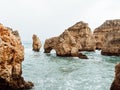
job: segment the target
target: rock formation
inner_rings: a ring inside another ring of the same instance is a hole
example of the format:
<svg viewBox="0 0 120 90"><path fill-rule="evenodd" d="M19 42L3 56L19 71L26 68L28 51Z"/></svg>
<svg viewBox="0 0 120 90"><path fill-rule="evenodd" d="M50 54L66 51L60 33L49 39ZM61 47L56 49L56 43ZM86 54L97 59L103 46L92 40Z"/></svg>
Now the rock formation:
<svg viewBox="0 0 120 90"><path fill-rule="evenodd" d="M104 42L106 42L106 34L113 31L120 31L120 19L117 19L113 20L107 20L100 26L94 30L94 35L96 42L96 49L102 49Z"/></svg>
<svg viewBox="0 0 120 90"><path fill-rule="evenodd" d="M95 46L95 40L89 27L88 28L88 24L81 21L82 22L79 22L74 25L66 30L60 35L58 37L54 37L46 40L44 45L44 49L45 53L51 53L49 52L53 49L55 50L57 55L60 56L76 56L84 58L88 58L86 56L79 53L79 51L94 51L96 47Z"/></svg>
<svg viewBox="0 0 120 90"><path fill-rule="evenodd" d="M22 62L24 59L24 48L21 43L20 36L19 38L19 33L16 31L12 31L12 29L5 27L2 25L0 25L0 90L13 90L24 89L28 89L33 87L33 84L30 82L25 82L23 77L21 76L22 74Z"/></svg>
<svg viewBox="0 0 120 90"><path fill-rule="evenodd" d="M116 65L115 68L115 77L110 89L111 90L120 90L120 63Z"/></svg>
<svg viewBox="0 0 120 90"><path fill-rule="evenodd" d="M42 45L39 38L40 37L36 37L38 36L34 34L32 38L33 40L33 50L35 51L39 51Z"/></svg>
<svg viewBox="0 0 120 90"><path fill-rule="evenodd" d="M104 55L111 55L120 56L120 30L114 30L116 31L112 31L106 34L105 38L106 38L102 48L101 54Z"/></svg>

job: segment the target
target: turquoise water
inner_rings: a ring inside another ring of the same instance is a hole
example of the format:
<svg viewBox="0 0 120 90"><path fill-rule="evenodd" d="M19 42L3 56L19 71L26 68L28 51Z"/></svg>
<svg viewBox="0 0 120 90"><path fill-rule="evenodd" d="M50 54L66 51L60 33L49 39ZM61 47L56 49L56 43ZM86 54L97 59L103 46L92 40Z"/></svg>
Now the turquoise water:
<svg viewBox="0 0 120 90"><path fill-rule="evenodd" d="M25 79L33 82L35 86L34 87L32 90L109 90L111 84L114 78L114 67L116 63L120 62L120 57L110 56L112 57L106 56L102 56L100 53L100 51L90 52L82 52L87 55L89 59L80 59L76 57L59 57L55 55L55 51L51 51L53 52L51 54L47 54L43 53L43 49L42 48L40 52L36 52L32 51L32 44L30 43L23 43L23 44L25 48L25 58L23 62L23 76Z"/></svg>

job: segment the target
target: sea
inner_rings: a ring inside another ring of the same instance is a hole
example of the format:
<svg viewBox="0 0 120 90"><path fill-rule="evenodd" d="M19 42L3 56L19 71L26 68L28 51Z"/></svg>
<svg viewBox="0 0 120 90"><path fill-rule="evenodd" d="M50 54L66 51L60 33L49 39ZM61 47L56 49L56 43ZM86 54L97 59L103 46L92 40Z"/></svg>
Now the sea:
<svg viewBox="0 0 120 90"><path fill-rule="evenodd" d="M30 81L34 83L34 87L30 90L110 90L111 83L112 83L114 79L115 69L115 65L120 62L120 57L112 56L105 56L101 55L101 51L96 50L95 52L85 52L87 51L81 52L88 56L89 59L81 59L77 57L62 57L56 56L56 54L54 50L50 51L52 52L48 54L44 53L44 51L43 46L40 51L41 52L34 52L32 49L32 42L23 42L23 43L25 50L25 57L23 62L22 63L22 75L26 81Z"/></svg>

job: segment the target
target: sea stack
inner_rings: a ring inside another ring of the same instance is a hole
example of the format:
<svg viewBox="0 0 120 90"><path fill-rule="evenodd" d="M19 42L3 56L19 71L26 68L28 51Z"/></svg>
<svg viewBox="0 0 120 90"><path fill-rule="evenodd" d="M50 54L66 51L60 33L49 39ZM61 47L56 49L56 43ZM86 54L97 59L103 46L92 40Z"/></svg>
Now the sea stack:
<svg viewBox="0 0 120 90"><path fill-rule="evenodd" d="M114 36L112 36L113 34L111 32L116 32L116 33L120 31L120 19L114 19L114 20L107 20L103 24L94 30L94 36L96 41L96 49L100 49L101 50L102 48L106 46L103 46L105 42L106 43L106 41L108 42L110 40L106 38L106 34L108 36L108 32L109 34L112 34L110 39L112 38L115 39L113 38ZM110 33L109 32L110 32ZM107 39L107 40L106 39ZM108 41L107 40L108 40Z"/></svg>
<svg viewBox="0 0 120 90"><path fill-rule="evenodd" d="M115 68L115 77L110 89L111 90L120 90L120 63L116 65Z"/></svg>
<svg viewBox="0 0 120 90"><path fill-rule="evenodd" d="M46 39L44 46L44 52L47 53L51 53L49 52L53 49L55 50L57 55L60 56L76 56L80 58L86 58L88 57L84 55L79 52L80 51L94 51L96 47L95 46L95 40L93 35L92 34L91 30L88 26L88 24L83 22L84 21L81 21L77 23L71 27L67 29L60 35L56 37L53 37L49 39Z"/></svg>
<svg viewBox="0 0 120 90"><path fill-rule="evenodd" d="M33 83L29 82L26 82L22 76L22 62L24 59L24 47L22 45L20 37L18 32L17 31L13 31L12 29L5 27L1 24L0 27L0 90L12 90L25 89L29 89L33 87Z"/></svg>
<svg viewBox="0 0 120 90"><path fill-rule="evenodd" d="M33 34L33 38L32 36L33 41L33 45L31 46L33 46L33 50L39 52L40 49L42 45L40 41L39 37L36 36L38 35Z"/></svg>

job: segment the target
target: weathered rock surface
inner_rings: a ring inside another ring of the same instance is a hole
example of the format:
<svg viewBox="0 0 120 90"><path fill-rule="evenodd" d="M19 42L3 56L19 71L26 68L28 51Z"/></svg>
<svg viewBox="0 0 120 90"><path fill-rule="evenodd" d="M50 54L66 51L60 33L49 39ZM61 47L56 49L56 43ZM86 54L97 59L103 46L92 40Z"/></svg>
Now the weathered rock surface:
<svg viewBox="0 0 120 90"><path fill-rule="evenodd" d="M116 65L115 68L115 77L110 89L111 90L120 90L120 63Z"/></svg>
<svg viewBox="0 0 120 90"><path fill-rule="evenodd" d="M38 36L34 34L32 38L33 40L33 50L35 51L39 51L42 45L39 38L40 37L36 37Z"/></svg>
<svg viewBox="0 0 120 90"><path fill-rule="evenodd" d="M106 38L104 43L103 46L101 53L103 55L111 55L120 56L120 30L116 31L117 30L113 31L112 31L108 33L107 33L105 38Z"/></svg>
<svg viewBox="0 0 120 90"><path fill-rule="evenodd" d="M88 24L81 21L82 22L79 22L74 25L66 30L60 35L57 37L53 37L49 39L46 40L44 45L44 49L45 53L51 53L49 52L53 49L55 50L57 55L60 56L76 56L81 57L82 54L79 53L79 51L94 51L96 47L95 46L95 40L89 27L88 28ZM83 57L86 58L88 57Z"/></svg>
<svg viewBox="0 0 120 90"><path fill-rule="evenodd" d="M30 82L25 82L22 76L21 77L22 73L22 62L24 59L24 48L21 43L20 36L19 38L19 33L17 31L13 31L9 28L5 27L2 25L0 25L0 90L9 90L26 89L34 87L32 86L34 85Z"/></svg>
<svg viewBox="0 0 120 90"><path fill-rule="evenodd" d="M94 35L96 42L96 49L102 49L103 45L106 41L106 34L110 33L108 32L116 31L120 31L120 19L117 19L113 20L107 20L100 26L94 30Z"/></svg>

